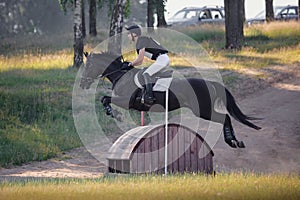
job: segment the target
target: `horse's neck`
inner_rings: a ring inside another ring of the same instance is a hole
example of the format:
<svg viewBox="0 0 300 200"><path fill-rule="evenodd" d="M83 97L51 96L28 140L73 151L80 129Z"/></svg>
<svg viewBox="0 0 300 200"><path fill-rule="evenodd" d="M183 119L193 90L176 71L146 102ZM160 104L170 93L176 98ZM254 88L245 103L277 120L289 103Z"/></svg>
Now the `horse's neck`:
<svg viewBox="0 0 300 200"><path fill-rule="evenodd" d="M115 82L113 86L114 92L115 95L120 96L130 96L132 95L135 90L136 92L137 87L134 82L134 78L135 74L140 70L138 69L134 68L132 69L126 73Z"/></svg>
<svg viewBox="0 0 300 200"><path fill-rule="evenodd" d="M115 84L126 72L122 71L118 71L118 72L113 73L107 76L107 77L111 83Z"/></svg>

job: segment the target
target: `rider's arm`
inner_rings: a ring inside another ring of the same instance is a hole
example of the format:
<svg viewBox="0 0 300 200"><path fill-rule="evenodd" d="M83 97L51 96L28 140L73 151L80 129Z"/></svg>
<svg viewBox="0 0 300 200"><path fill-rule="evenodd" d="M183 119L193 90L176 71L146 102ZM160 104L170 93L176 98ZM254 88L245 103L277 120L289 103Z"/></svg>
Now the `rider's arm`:
<svg viewBox="0 0 300 200"><path fill-rule="evenodd" d="M137 66L142 64L144 59L145 52L145 48L141 49L139 51L138 57L130 64L133 66Z"/></svg>

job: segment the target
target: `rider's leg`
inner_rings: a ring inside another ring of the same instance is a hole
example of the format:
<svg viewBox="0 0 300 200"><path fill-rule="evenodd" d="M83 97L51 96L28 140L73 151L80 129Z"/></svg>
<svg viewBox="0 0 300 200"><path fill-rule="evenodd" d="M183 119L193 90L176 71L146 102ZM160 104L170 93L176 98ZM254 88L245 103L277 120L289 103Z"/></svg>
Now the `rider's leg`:
<svg viewBox="0 0 300 200"><path fill-rule="evenodd" d="M141 102L149 105L152 105L154 103L155 99L153 96L153 86L152 84L150 75L147 73L143 73L143 75L145 82L145 89L146 93L145 94L143 99L142 97L142 101L143 101L145 102Z"/></svg>
<svg viewBox="0 0 300 200"><path fill-rule="evenodd" d="M144 73L148 73L151 77L152 76L163 69L164 68L168 66L169 66L170 60L167 54L162 54L164 55L160 55L155 62L146 69Z"/></svg>
<svg viewBox="0 0 300 200"><path fill-rule="evenodd" d="M170 61L168 55L164 54L162 55L160 55L154 63L146 69L143 75L145 82L145 89L146 93L144 97L144 103L150 105L152 105L153 104L155 100L153 96L153 90L152 92L153 86L151 80L151 76L162 70L164 68L168 66Z"/></svg>

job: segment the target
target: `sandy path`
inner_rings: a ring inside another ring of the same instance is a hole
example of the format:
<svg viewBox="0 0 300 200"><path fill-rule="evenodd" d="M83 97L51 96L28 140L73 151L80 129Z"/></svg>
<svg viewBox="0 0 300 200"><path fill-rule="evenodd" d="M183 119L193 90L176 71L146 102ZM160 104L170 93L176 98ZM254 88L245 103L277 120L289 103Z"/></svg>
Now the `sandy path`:
<svg viewBox="0 0 300 200"><path fill-rule="evenodd" d="M256 131L247 127L235 121L233 123L237 137L245 142L247 148L243 149L232 149L225 144L223 138L220 138L217 144L213 148L215 155L214 159L215 169L218 171L228 171L237 170L261 172L271 172L296 173L300 174L300 64L292 68L288 68L280 67L275 75L279 77L267 80L268 86L264 89L246 96L244 90L238 99L239 104L245 113L249 113L254 116L264 117L265 119L256 123L264 129ZM100 177L107 171L107 167L102 164L91 156L84 148L79 148L65 153L57 158L41 162L34 162L21 166L17 166L10 169L0 169L0 180L6 180L19 179L31 177L37 178L50 177L54 178L58 177L87 178L95 178ZM245 87L249 90L254 89L249 86ZM239 91L235 92L238 97ZM239 88L241 91L245 86Z"/></svg>
<svg viewBox="0 0 300 200"><path fill-rule="evenodd" d="M239 103L245 112L255 116L264 117L264 119L256 123L264 129L258 131L248 128L235 121L233 123L237 137L245 142L247 148L233 150L228 147L220 140L214 149L215 155L215 163L219 165L219 169L232 170L240 170L266 172L300 173L300 73L298 69L290 76L280 82L272 84L272 86L265 89L254 94L250 95Z"/></svg>

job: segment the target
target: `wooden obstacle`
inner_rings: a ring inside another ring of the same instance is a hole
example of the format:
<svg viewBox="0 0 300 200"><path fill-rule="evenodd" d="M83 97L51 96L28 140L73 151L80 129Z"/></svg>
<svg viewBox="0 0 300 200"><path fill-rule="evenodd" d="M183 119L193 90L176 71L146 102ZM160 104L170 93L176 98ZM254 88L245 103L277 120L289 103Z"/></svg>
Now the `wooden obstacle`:
<svg viewBox="0 0 300 200"><path fill-rule="evenodd" d="M113 145L110 149L107 159L108 159L108 167L110 173L164 173L165 169L165 124L161 125L143 126L132 129L121 136ZM199 134L184 126L177 124L168 124L167 165L167 169L168 173L196 172L197 173L213 173L213 159L214 154L209 146Z"/></svg>

